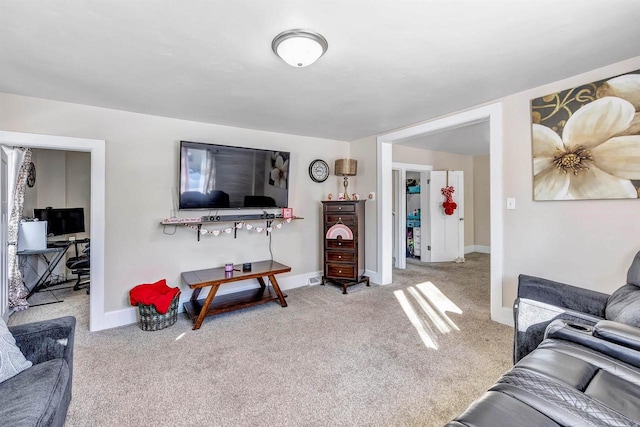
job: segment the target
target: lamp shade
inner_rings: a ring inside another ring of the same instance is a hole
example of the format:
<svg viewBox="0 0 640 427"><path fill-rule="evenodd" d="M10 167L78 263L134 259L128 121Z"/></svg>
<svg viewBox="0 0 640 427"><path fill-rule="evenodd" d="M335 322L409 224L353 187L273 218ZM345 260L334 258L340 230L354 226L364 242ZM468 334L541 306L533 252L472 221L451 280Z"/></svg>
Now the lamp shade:
<svg viewBox="0 0 640 427"><path fill-rule="evenodd" d="M357 160L351 159L339 159L335 161L334 170L334 174L338 176L357 176Z"/></svg>
<svg viewBox="0 0 640 427"><path fill-rule="evenodd" d="M272 40L272 48L274 52L288 64L294 67L305 67L313 63L325 53L328 47L328 43L324 37L312 31L295 29L297 30L289 30L279 34Z"/></svg>

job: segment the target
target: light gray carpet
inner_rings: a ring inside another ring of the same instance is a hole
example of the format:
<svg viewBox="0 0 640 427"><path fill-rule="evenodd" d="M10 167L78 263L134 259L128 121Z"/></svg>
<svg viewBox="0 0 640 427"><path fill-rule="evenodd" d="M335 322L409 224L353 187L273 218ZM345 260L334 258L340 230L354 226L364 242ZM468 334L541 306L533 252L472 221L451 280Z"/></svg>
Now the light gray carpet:
<svg viewBox="0 0 640 427"><path fill-rule="evenodd" d="M466 263L446 263L427 266L410 263L406 271L394 271L394 284L385 287L357 285L345 296L337 286L314 286L288 290L288 308L272 303L205 319L200 331L191 331L191 322L181 314L176 324L162 331L144 332L134 325L88 334L88 298L84 291L67 291L66 302L32 309L11 316L10 324L25 323L41 317L55 317L73 312L79 318L76 342L73 395L66 426L193 425L224 426L441 426L464 409L510 367L512 347L512 329L489 320L489 255L469 254ZM395 292L400 290L415 312L414 321L423 331L427 346L401 306ZM441 298L431 285L416 285L429 281L451 301ZM440 311L455 310L454 303L463 314L445 311L448 321ZM418 289L426 290L429 300Z"/></svg>

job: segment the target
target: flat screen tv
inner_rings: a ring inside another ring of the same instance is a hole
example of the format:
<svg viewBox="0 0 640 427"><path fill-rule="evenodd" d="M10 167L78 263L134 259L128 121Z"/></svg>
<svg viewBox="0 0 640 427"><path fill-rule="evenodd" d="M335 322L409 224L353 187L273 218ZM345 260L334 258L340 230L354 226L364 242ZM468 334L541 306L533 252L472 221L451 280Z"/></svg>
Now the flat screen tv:
<svg viewBox="0 0 640 427"><path fill-rule="evenodd" d="M197 142L180 141L179 209L202 209L279 208L288 207L289 166L290 152L201 143Z"/></svg>
<svg viewBox="0 0 640 427"><path fill-rule="evenodd" d="M79 233L85 232L84 213L84 208L49 208L51 207L43 209L34 209L34 218L43 221L47 221L47 235L61 235Z"/></svg>

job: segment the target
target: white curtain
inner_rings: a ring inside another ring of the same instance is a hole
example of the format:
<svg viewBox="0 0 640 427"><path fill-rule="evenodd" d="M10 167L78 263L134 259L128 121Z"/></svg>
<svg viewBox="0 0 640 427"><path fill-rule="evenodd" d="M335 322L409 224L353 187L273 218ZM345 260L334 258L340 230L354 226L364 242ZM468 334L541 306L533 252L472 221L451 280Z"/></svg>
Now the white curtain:
<svg viewBox="0 0 640 427"><path fill-rule="evenodd" d="M8 173L8 189L9 215L7 241L8 281L8 291L9 307L17 311L26 309L29 305L26 299L28 291L24 284L22 275L19 269L17 252L19 223L22 217L24 204L24 196L26 188L26 182L28 174L28 167L31 161L31 149L25 148L12 148L3 146L2 149L7 153L9 170Z"/></svg>

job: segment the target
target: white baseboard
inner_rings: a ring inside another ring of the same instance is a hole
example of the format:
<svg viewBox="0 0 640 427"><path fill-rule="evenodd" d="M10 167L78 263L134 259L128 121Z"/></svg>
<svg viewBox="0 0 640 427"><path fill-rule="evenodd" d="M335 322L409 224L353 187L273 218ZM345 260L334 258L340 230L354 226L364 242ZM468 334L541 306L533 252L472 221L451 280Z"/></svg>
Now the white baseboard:
<svg viewBox="0 0 640 427"><path fill-rule="evenodd" d="M381 282L380 276L378 272L373 271L369 270L365 270L365 275L369 277L371 283L380 284Z"/></svg>
<svg viewBox="0 0 640 427"><path fill-rule="evenodd" d="M113 328L137 323L137 307L130 307L105 313L103 321L100 330ZM323 272L311 272L302 274L277 278L279 286L283 291L309 285L310 278L321 276ZM255 280L240 281L228 286L222 286L216 295L224 295L230 293L256 288ZM192 292L182 292L179 300L178 311L180 313L184 312L184 308L183 303L189 301ZM204 290L199 297L203 298L208 294Z"/></svg>
<svg viewBox="0 0 640 427"><path fill-rule="evenodd" d="M509 326L514 327L513 309L509 307L501 307L503 308L496 313L492 313L491 318L492 320L505 325Z"/></svg>
<svg viewBox="0 0 640 427"><path fill-rule="evenodd" d="M137 323L137 307L130 307L105 313L100 330L113 328ZM311 272L293 276L289 276L277 279L281 290L287 290L309 285L309 279L313 277L321 276L322 272ZM498 313L492 313L491 319L499 323L514 327L513 310L509 307L503 307ZM224 290L220 290L219 295L255 288L256 286L248 281L238 282L240 286L229 287ZM378 272L367 270L364 272L369 277L371 282L378 284L380 283ZM183 303L189 300L191 294L187 295L182 292L179 304L178 310L181 314L184 310Z"/></svg>
<svg viewBox="0 0 640 427"><path fill-rule="evenodd" d="M131 307L123 309L104 313L103 320L100 330L109 329L121 326L132 324L137 322L137 307Z"/></svg>
<svg viewBox="0 0 640 427"><path fill-rule="evenodd" d="M490 246L480 245L471 245L465 247L464 252L466 254L474 252L486 254L490 254Z"/></svg>

